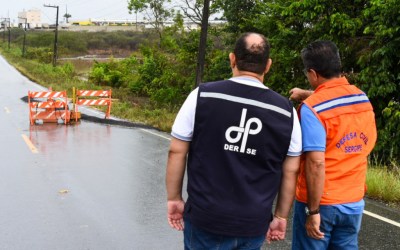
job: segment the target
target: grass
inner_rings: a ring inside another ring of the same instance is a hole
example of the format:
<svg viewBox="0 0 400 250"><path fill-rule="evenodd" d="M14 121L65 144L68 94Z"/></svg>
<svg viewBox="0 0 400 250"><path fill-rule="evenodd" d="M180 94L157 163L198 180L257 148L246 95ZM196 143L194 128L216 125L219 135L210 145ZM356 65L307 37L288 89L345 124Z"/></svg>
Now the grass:
<svg viewBox="0 0 400 250"><path fill-rule="evenodd" d="M373 199L381 200L389 203L392 205L399 207L400 203L400 173L394 171L390 171L384 167L379 167L379 168L375 166L368 169L367 176L367 181L366 179L368 189L367 192L367 196Z"/></svg>
<svg viewBox="0 0 400 250"><path fill-rule="evenodd" d="M140 123L144 124L149 125L162 131L168 132L171 131L172 125L176 115L176 110L175 112L165 108L155 108L151 106L143 105L145 106L139 106L134 103L123 102L116 100L112 105L112 115L117 117L131 121L136 123Z"/></svg>

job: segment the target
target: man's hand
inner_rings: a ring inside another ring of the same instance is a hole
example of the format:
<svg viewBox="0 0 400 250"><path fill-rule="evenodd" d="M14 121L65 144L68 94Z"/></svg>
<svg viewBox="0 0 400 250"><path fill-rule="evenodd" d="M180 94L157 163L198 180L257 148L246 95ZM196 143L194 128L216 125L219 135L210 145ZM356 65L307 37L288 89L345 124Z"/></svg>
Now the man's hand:
<svg viewBox="0 0 400 250"><path fill-rule="evenodd" d="M176 200L178 201L168 201L167 204L167 212L168 222L171 227L179 231L181 231L184 229L183 218L184 205L185 205L184 201L180 200Z"/></svg>
<svg viewBox="0 0 400 250"><path fill-rule="evenodd" d="M271 222L268 230L266 236L267 241L270 245L271 241L275 241L284 240L285 238L286 229L287 225L287 220L285 219L274 217L274 218Z"/></svg>
<svg viewBox="0 0 400 250"><path fill-rule="evenodd" d="M313 91L306 90L298 88L294 88L289 91L290 96L289 99L292 100L298 101L300 102L304 100L310 96L313 92Z"/></svg>
<svg viewBox="0 0 400 250"><path fill-rule="evenodd" d="M307 216L306 223L305 228L306 226L307 234L310 237L318 240L324 238L324 233L320 231L321 214L316 214L314 215Z"/></svg>

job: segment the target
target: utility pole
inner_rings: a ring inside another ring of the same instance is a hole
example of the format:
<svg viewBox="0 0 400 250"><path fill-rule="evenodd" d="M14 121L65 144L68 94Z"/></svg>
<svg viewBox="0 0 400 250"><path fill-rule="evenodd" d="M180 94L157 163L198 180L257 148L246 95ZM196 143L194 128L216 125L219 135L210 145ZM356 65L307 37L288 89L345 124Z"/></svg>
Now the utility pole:
<svg viewBox="0 0 400 250"><path fill-rule="evenodd" d="M26 49L26 41L27 25L27 18L19 17L17 18L22 19L25 21L24 24L24 35L23 42L22 57L25 57Z"/></svg>
<svg viewBox="0 0 400 250"><path fill-rule="evenodd" d="M51 5L44 5L44 7L49 7L58 9L57 10L56 19L55 36L54 46L53 61L53 65L55 68L57 61L57 55L58 39L58 22L59 10L59 6Z"/></svg>
<svg viewBox="0 0 400 250"><path fill-rule="evenodd" d="M11 36L11 29L10 18L6 18L8 19L8 48L10 51Z"/></svg>

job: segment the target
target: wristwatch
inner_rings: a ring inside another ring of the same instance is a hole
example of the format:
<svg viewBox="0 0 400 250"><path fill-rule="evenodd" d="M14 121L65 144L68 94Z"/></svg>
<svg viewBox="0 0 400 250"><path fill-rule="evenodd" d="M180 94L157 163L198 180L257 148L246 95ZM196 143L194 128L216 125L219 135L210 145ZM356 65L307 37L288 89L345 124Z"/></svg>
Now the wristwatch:
<svg viewBox="0 0 400 250"><path fill-rule="evenodd" d="M320 213L320 208L316 208L318 209L311 211L306 205L305 210L305 212L307 216L318 214Z"/></svg>

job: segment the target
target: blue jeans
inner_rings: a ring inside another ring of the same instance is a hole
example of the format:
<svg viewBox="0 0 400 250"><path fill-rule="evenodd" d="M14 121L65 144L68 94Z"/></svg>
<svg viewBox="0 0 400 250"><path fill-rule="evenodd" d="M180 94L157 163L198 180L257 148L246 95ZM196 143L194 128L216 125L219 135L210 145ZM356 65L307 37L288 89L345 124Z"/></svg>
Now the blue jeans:
<svg viewBox="0 0 400 250"><path fill-rule="evenodd" d="M184 223L184 240L185 250L231 250L235 249L240 250L259 250L263 244L265 239L265 235L254 237L236 237L214 234L203 230L194 226L190 223L189 219L185 218Z"/></svg>
<svg viewBox="0 0 400 250"><path fill-rule="evenodd" d="M362 214L345 214L339 211L339 209L333 206L320 206L321 224L320 229L324 234L324 238L319 240L308 237L305 227L306 218L305 209L306 204L296 201L294 208L293 229L292 250L320 250L327 249L354 250L358 249L358 235L361 226Z"/></svg>

